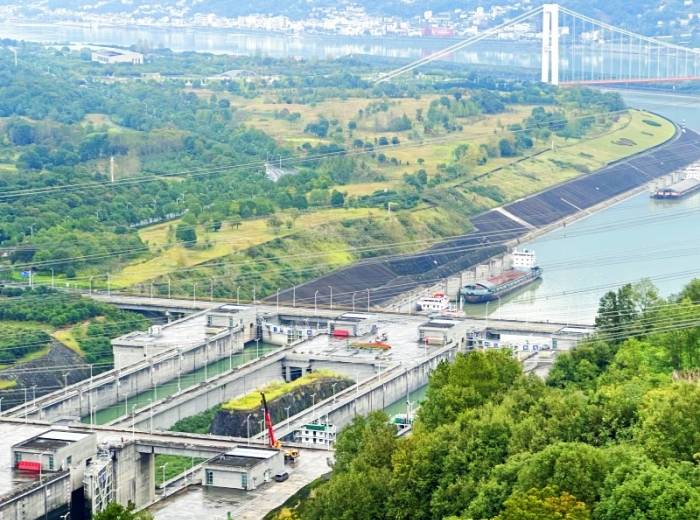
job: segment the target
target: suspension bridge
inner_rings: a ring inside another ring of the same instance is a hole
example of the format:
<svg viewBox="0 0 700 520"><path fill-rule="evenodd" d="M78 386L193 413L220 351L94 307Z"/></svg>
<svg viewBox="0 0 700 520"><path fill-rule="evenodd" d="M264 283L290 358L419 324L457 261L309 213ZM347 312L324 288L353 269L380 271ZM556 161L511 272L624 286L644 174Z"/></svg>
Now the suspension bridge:
<svg viewBox="0 0 700 520"><path fill-rule="evenodd" d="M510 53L503 52L491 57L493 65L511 66L515 64L531 69L538 69L537 76L541 82L554 85L682 82L700 79L700 49L684 47L665 40L642 35L581 14L557 4L545 4L521 14L503 23L384 74L376 82L388 81L436 61L450 60L473 49L481 42L497 41L518 49Z"/></svg>

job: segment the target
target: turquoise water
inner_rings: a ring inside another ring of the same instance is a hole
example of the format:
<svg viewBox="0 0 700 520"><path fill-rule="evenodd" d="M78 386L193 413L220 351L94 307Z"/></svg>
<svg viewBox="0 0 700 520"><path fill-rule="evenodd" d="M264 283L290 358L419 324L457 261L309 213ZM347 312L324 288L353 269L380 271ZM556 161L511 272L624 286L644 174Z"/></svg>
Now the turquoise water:
<svg viewBox="0 0 700 520"><path fill-rule="evenodd" d="M554 321L565 323L593 323L600 297L607 291L628 282L650 278L664 296L679 292L686 283L700 274L700 192L679 201L654 201L646 192L578 221L524 245L536 252L539 264L544 270L543 280L503 299L486 305L468 305L465 311L472 316L527 320ZM654 111L679 122L685 121L689 128L700 131L700 98L661 93L630 93L624 95L629 105Z"/></svg>
<svg viewBox="0 0 700 520"><path fill-rule="evenodd" d="M118 418L131 413L134 408L139 408L147 405L152 401L156 401L172 395L178 392L178 380L174 379L157 387L130 397L95 413L95 424L106 424ZM246 346L243 351L231 356L209 364L206 368L206 376L210 378L228 371L232 368L240 366L281 347L264 343L260 343L258 352L255 344ZM184 390L205 381L205 368L203 367L195 371L184 374L180 377L180 388ZM90 423L90 418L87 416L80 419L84 423Z"/></svg>
<svg viewBox="0 0 700 520"><path fill-rule="evenodd" d="M409 399L411 403L411 409L414 413L420 404L424 401L427 393L428 386L426 385L409 393ZM406 399L405 397L391 404L384 409L385 412L390 418L397 414L405 414L407 411L407 406Z"/></svg>

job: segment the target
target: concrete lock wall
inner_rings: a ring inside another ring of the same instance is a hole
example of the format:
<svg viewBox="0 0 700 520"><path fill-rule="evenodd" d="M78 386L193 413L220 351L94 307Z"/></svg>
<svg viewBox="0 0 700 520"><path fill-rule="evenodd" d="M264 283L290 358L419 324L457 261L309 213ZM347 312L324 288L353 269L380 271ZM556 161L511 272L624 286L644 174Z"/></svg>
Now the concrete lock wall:
<svg viewBox="0 0 700 520"><path fill-rule="evenodd" d="M138 507L151 503L155 498L155 461L153 453L142 453L137 450L135 443L126 443L114 451L113 478L116 501L121 504L133 503Z"/></svg>
<svg viewBox="0 0 700 520"><path fill-rule="evenodd" d="M235 334L226 333L214 338L209 342L186 348L179 348L159 355L126 369L109 371L93 379L93 385L87 380L37 400L37 409L33 408L32 403L27 403L28 416L42 420L51 420L68 417L84 417L89 415L91 407L98 410L108 407L122 400L152 388L154 384L161 385L177 378L178 373L184 374L202 368L206 365L229 356L236 348ZM23 416L25 406L15 408L14 416Z"/></svg>
<svg viewBox="0 0 700 520"><path fill-rule="evenodd" d="M177 421L203 412L223 402L244 395L273 381L283 381L282 353L256 363L250 368L229 374L222 378L215 384L206 385L194 391L191 396L179 402L175 399L170 402L154 406L152 416L150 410L144 410L134 418L134 428L148 431L152 428L164 430L173 426ZM120 426L131 427L131 418L125 418Z"/></svg>
<svg viewBox="0 0 700 520"><path fill-rule="evenodd" d="M69 510L71 499L71 486L69 472L46 478L41 484L36 484L29 489L3 501L0 505L0 518L16 519L46 518L50 513L54 516Z"/></svg>
<svg viewBox="0 0 700 520"><path fill-rule="evenodd" d="M453 359L457 349L453 347L446 350L439 355L429 358L413 367L409 367L389 377L385 381L377 382L370 391L365 392L351 402L337 408L329 414L329 421L336 426L339 430L351 422L356 415L366 415L371 412L385 409L389 405L404 398L411 392L427 384L431 373L441 361Z"/></svg>

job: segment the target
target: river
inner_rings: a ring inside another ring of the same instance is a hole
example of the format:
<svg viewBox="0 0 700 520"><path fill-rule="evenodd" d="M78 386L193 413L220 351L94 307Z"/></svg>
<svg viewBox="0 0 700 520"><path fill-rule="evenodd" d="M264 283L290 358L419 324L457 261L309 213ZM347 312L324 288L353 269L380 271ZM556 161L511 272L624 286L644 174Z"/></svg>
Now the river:
<svg viewBox="0 0 700 520"><path fill-rule="evenodd" d="M665 296L676 293L692 278L700 275L699 254L694 245L700 244L700 228L697 224L700 205L700 192L681 201L669 202L651 200L648 193L643 193L525 244L529 248L534 249L544 273L542 281L488 306L467 306L469 315L581 323L593 323L599 298L610 288L645 278L651 279ZM367 54L397 58L414 58L445 46L448 42L434 39L367 39L304 35L298 36L213 29L166 29L26 24L0 21L0 37L46 42L94 43L127 46L137 43L146 43L152 47L166 47L179 51L200 51L280 57L331 58L349 54ZM654 111L700 132L700 98L667 92L644 92L628 91L623 94L629 106ZM528 68L533 66L529 57L502 50L513 44L492 42L485 50L466 50L451 58L457 61L474 63L497 56L500 63L512 62Z"/></svg>
<svg viewBox="0 0 700 520"><path fill-rule="evenodd" d="M543 280L499 302L466 308L468 314L475 316L557 321L565 323L593 323L599 299L607 291L624 283L650 278L664 296L678 293L689 280L700 275L700 227L697 220L700 207L700 192L679 201L657 201L650 198L647 191L527 243L523 246L534 250L544 273ZM631 106L653 111L680 123L685 122L689 128L700 131L700 107L697 97L657 92L630 92L624 92L625 101Z"/></svg>

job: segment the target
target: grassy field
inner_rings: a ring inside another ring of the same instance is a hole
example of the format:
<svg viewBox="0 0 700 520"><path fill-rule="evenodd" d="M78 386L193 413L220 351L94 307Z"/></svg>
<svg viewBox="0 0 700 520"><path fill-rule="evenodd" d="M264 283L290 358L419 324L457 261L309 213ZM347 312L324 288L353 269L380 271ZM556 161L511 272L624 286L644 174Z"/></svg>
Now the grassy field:
<svg viewBox="0 0 700 520"><path fill-rule="evenodd" d="M274 239L284 238L284 245L265 247L263 255L305 256L283 261L286 271L311 275L348 265L359 258L349 251L354 244L348 226L339 226L341 222L353 221L361 225L370 217L381 223L376 243L395 241L436 239L467 231L468 225L456 216L463 208L427 208L423 205L412 210L396 213L389 222L386 213L379 209L326 209L313 211L297 216L291 229L284 225L277 230L270 229L267 219L246 220L237 228L226 222L217 233L197 227L198 245L190 249L173 241L173 230L178 221L143 228L139 234L149 247L151 257L133 263L112 276L112 287L123 288L166 277L172 273L200 267L219 259L226 259L229 264L228 276L235 277L239 272L236 263L254 261L260 273L265 269L281 268L281 262L268 263L257 254L254 258L245 254L251 247L271 244ZM364 156L377 175L377 180L367 179L337 188L352 196L368 195L383 189L398 189L403 185L402 176L423 167L431 176L438 172L441 165L451 163L454 149L462 143L474 146L494 140L511 124L520 123L531 113L533 106L514 106L507 112L491 116L459 118L463 129L445 135L427 136L414 131L396 132L378 132L373 129L372 116L358 119L358 110L367 110L370 100L357 98L328 100L314 105L272 103L265 99L247 100L231 97L247 124L268 132L283 144L293 146L321 141L303 132L305 125L321 115L329 119L337 119L343 131L339 138L346 143L357 137L370 141L379 135L400 137L401 145L383 150L387 157L397 159L400 164L380 163L369 155ZM598 122L584 139L565 139L553 136L551 142L537 142L528 157L492 158L485 164L474 167L467 177L458 178L440 186L439 190L467 190L473 185L497 187L508 202L581 175L665 141L673 135L673 125L653 114L631 110L613 122ZM426 112L433 97L392 101L388 112L378 113L382 118L405 114L413 118L418 108ZM476 210L495 206L497 201L471 192L468 197ZM302 115L296 122L275 118L275 112L284 108ZM359 121L357 129L349 133L346 123L352 119ZM288 283L290 279L270 274L275 283ZM422 246L407 247L398 252L407 252ZM281 221L289 220L284 212L279 215ZM316 234L306 233L313 230L323 230Z"/></svg>
<svg viewBox="0 0 700 520"><path fill-rule="evenodd" d="M87 333L87 329L91 321L85 321L85 322L63 329L57 330L50 335L80 356L86 355L79 345L79 339L85 337ZM100 320L99 316L96 320Z"/></svg>
<svg viewBox="0 0 700 520"><path fill-rule="evenodd" d="M0 379L0 390L6 390L14 388L17 384L17 382L13 380L8 380Z"/></svg>
<svg viewBox="0 0 700 520"><path fill-rule="evenodd" d="M555 184L574 178L583 173L595 171L614 161L640 152L665 141L672 137L675 131L673 125L667 121L653 114L633 110L625 114L609 128L596 135L580 140L565 141L561 139L555 140L554 149L550 148L535 157L522 161L512 162L499 170L480 179L479 183L496 185L503 191L510 201L544 189ZM661 126L649 125L645 120L651 120Z"/></svg>
<svg viewBox="0 0 700 520"><path fill-rule="evenodd" d="M219 232L207 232L200 226L197 230L199 244L209 241L210 247L188 248L168 241L170 227L176 225L177 221L144 228L140 233L142 239L146 242L155 256L145 261L129 265L112 277L113 287L126 287L165 275L172 271L195 266L219 258L233 254L274 239L291 235L301 230L306 230L328 223L362 219L384 215L384 210L368 208L345 209L341 208L315 211L299 215L290 229L283 225L276 234L268 225L266 219L254 219L243 221L238 228L228 223L223 225ZM287 216L284 212L278 215L284 221Z"/></svg>
<svg viewBox="0 0 700 520"><path fill-rule="evenodd" d="M163 475L165 475L165 481L166 481L182 473L192 467L206 460L201 458L193 458L184 456L157 454L154 461L155 467L155 474L156 486L160 485L164 482Z"/></svg>

